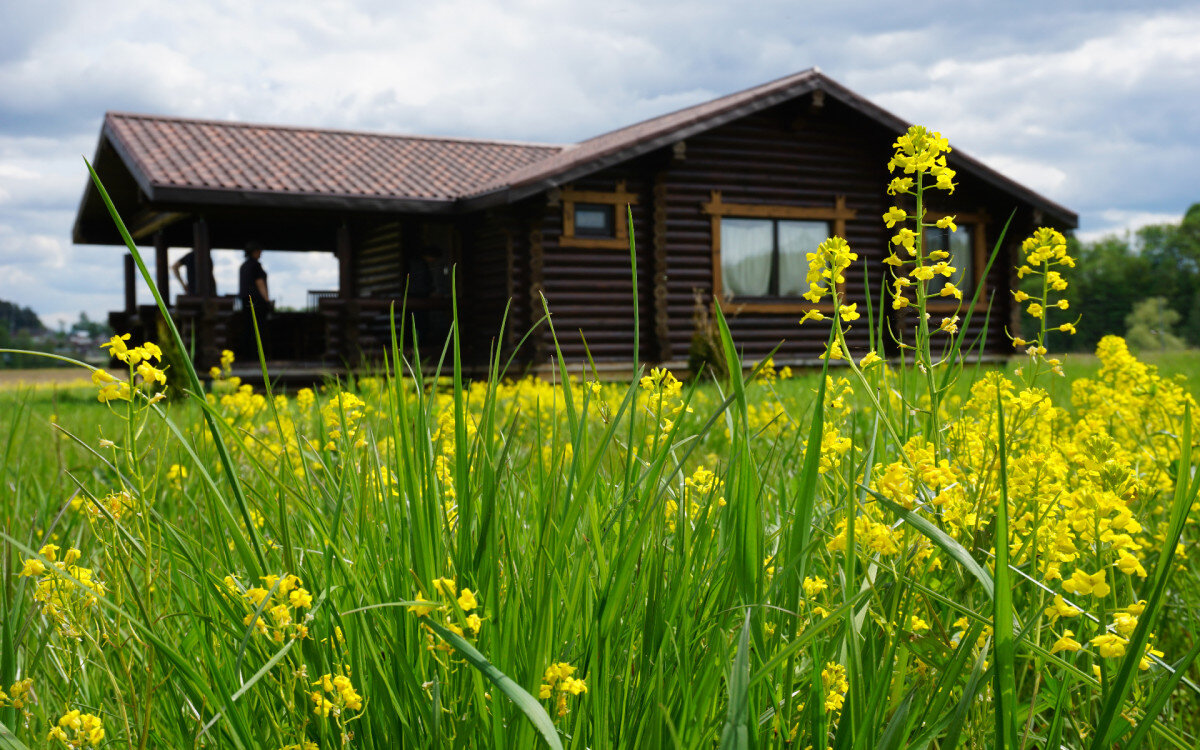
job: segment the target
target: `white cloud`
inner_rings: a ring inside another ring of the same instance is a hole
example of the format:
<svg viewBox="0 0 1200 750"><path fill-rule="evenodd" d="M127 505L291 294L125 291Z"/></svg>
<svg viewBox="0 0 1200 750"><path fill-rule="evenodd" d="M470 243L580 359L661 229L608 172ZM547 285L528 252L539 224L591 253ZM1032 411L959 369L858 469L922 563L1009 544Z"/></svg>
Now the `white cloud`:
<svg viewBox="0 0 1200 750"><path fill-rule="evenodd" d="M1083 242L1092 242L1109 236L1128 237L1144 226L1160 224L1177 224L1183 219L1183 212L1173 213L1138 211L1111 208L1096 212L1095 227L1076 232L1076 236Z"/></svg>

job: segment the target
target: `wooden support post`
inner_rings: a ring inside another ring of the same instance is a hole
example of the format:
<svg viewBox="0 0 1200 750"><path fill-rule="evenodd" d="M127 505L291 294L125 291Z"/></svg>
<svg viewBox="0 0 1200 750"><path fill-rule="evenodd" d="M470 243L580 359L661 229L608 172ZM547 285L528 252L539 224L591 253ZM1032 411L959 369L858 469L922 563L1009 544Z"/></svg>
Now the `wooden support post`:
<svg viewBox="0 0 1200 750"><path fill-rule="evenodd" d="M343 299L357 298L357 288L355 272L355 265L349 227L344 223L337 229L336 244L336 252L339 263L339 296Z"/></svg>
<svg viewBox="0 0 1200 750"><path fill-rule="evenodd" d="M137 309L136 298L136 277L137 271L135 262L132 254L127 253L124 257L124 281L125 303L125 312L131 315L135 314Z"/></svg>
<svg viewBox="0 0 1200 750"><path fill-rule="evenodd" d="M196 278L193 282L199 297L208 298L214 296L211 250L208 228L206 222L203 218L198 218L193 225L193 250L195 257Z"/></svg>
<svg viewBox="0 0 1200 750"><path fill-rule="evenodd" d="M170 304L170 280L168 262L168 247L163 232L159 231L154 234L156 282L159 294L168 305Z"/></svg>
<svg viewBox="0 0 1200 750"><path fill-rule="evenodd" d="M193 251L195 258L196 278L194 283L197 293L202 299L200 315L197 322L195 347L197 360L196 364L203 370L215 364L219 361L219 349L216 338L217 313L215 302L212 298L214 294L210 240L207 224L203 218L198 218L193 225Z"/></svg>
<svg viewBox="0 0 1200 750"><path fill-rule="evenodd" d="M355 366L360 360L359 326L361 312L357 297L357 288L351 235L348 225L344 223L338 227L336 238L336 251L339 262L339 297L343 302L340 325L342 330L341 338L343 343L342 355L348 366Z"/></svg>

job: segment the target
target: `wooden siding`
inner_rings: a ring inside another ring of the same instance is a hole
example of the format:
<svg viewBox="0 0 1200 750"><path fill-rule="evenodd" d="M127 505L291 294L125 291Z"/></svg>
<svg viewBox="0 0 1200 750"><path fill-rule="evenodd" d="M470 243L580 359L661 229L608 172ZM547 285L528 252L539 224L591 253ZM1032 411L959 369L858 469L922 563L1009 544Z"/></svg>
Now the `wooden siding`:
<svg viewBox="0 0 1200 750"><path fill-rule="evenodd" d="M527 261L527 227L516 210L507 208L487 212L464 229L463 257L458 272L461 278L462 299L459 308L464 314L463 337L466 359L472 364L484 364L497 343L506 359L530 325ZM507 323L502 330L507 305Z"/></svg>
<svg viewBox="0 0 1200 750"><path fill-rule="evenodd" d="M576 190L611 191L621 180L639 199L633 210L637 246L642 361L683 361L690 348L697 295L711 302L714 282L712 217L701 208L718 190L724 203L780 207L833 209L840 199L855 215L845 221L845 237L859 257L846 276L845 293L865 313L865 286L868 277L876 310L882 308L896 331L908 330L912 312L892 311L889 298L878 299L891 232L880 219L893 200L885 194L893 134L834 101L815 109L803 100L784 104L687 140L683 147L671 148L600 172L571 186ZM565 356L578 363L584 359L581 330L596 361L629 361L633 345L633 292L626 251L563 247L556 241L562 231L562 209L551 194L534 235L542 252L532 251L527 282L531 306L544 288ZM968 329L968 344L983 332L987 305L992 304L984 350L989 354L1007 354L1012 350L1004 331L1012 316L1010 269L1017 245L1033 226L1031 212L998 190L963 176L956 192L934 207L953 213L986 213L985 247L989 254L1005 218L1019 207L1003 248L986 281L988 290ZM810 363L823 351L828 324L799 325L794 303L777 312L734 300L723 305L735 340L748 362L764 357L777 346L776 362ZM865 314L847 336L853 353L860 356L868 346ZM531 358L540 365L551 351L542 337ZM933 311L935 324L951 312Z"/></svg>
<svg viewBox="0 0 1200 750"><path fill-rule="evenodd" d="M634 293L628 248L562 247L559 242L563 221L563 208L560 201L550 200L540 216L541 258L532 252L531 273L540 273L542 287L549 305L558 342L566 358L576 363L586 361L584 342L596 362L631 362L634 349ZM623 180L627 191L637 196L639 202L632 206L634 234L639 248L637 262L640 323L640 355L643 361L655 357L654 318L651 303L654 271L649 250L652 232L652 185L642 163L633 163L605 170L573 184L576 190L611 192ZM534 351L533 365L545 364L554 350L547 331L542 331ZM615 220L623 222L628 220L623 208L618 208Z"/></svg>
<svg viewBox="0 0 1200 750"><path fill-rule="evenodd" d="M403 255L401 223L398 219L380 224L360 233L356 239L354 272L357 280L357 291L360 296L385 298L400 297L403 293Z"/></svg>
<svg viewBox="0 0 1200 750"><path fill-rule="evenodd" d="M672 161L665 177L667 264L667 310L670 347L676 358L685 357L689 349L697 291L709 300L713 292L713 242L711 217L701 209L717 189L725 202L779 206L833 208L839 195L856 216L846 221L846 237L861 260L847 273L846 293L853 299L863 299L863 263L870 265L875 280L886 248L879 218L884 211L887 150L882 134L831 105L812 113L791 103L754 115L687 141L683 159ZM798 325L799 312L748 312L732 302L724 308L736 343L747 360L757 360L783 342L775 357L778 362L810 360L823 350L828 326L817 324ZM865 344L865 320L850 333L851 347Z"/></svg>

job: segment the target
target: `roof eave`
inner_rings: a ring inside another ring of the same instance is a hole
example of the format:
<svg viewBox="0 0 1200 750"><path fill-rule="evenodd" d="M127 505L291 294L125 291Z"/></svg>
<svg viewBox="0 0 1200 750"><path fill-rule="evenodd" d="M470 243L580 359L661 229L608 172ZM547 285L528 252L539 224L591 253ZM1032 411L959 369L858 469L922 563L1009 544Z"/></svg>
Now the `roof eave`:
<svg viewBox="0 0 1200 750"><path fill-rule="evenodd" d="M453 198L406 198L344 194L285 192L261 190L234 190L222 188L183 187L158 185L155 189L153 202L158 205L193 204L232 207L258 207L290 209L420 213L447 213L454 210L455 202Z"/></svg>

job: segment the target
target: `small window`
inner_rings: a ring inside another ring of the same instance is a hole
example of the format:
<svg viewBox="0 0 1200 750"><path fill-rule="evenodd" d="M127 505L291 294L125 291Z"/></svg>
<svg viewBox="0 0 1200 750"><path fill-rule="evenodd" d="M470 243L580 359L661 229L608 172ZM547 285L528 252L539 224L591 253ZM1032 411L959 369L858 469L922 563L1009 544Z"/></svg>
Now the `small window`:
<svg viewBox="0 0 1200 750"><path fill-rule="evenodd" d="M807 255L831 234L827 221L807 221L726 217L721 220L721 273L724 293L734 297L799 297L808 290L807 275L808 268Z"/></svg>
<svg viewBox="0 0 1200 750"><path fill-rule="evenodd" d="M925 252L940 251L948 252L951 257L944 259L957 270L948 280L966 294L973 294L974 266L974 231L973 227L959 226L953 234L947 229L932 227L926 229L925 238Z"/></svg>
<svg viewBox="0 0 1200 750"><path fill-rule="evenodd" d="M576 203L574 209L574 222L575 236L580 237L605 238L611 238L615 237L614 207L610 205L583 203Z"/></svg>

